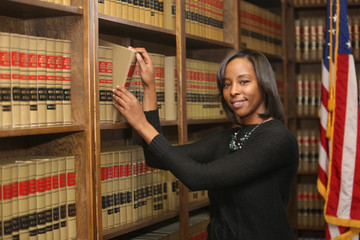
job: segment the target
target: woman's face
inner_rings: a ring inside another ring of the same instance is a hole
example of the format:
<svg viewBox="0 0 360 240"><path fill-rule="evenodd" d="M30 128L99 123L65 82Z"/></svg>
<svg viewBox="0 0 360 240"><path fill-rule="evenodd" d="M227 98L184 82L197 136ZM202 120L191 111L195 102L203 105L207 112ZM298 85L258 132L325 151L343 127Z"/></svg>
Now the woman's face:
<svg viewBox="0 0 360 240"><path fill-rule="evenodd" d="M227 65L225 69L225 73L223 93L225 101L230 109L231 109L241 124L256 124L261 122L263 120L257 115L260 113L264 113L266 109L263 94L258 84L257 78L253 66L249 60L241 58L237 58L230 61Z"/></svg>

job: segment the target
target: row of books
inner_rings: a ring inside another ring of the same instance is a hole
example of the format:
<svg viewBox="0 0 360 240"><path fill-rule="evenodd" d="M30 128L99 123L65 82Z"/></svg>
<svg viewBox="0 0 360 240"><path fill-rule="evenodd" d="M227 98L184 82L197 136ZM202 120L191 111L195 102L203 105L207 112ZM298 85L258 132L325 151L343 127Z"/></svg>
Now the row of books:
<svg viewBox="0 0 360 240"><path fill-rule="evenodd" d="M0 128L38 127L71 124L71 55L70 51L71 43L67 40L55 39L10 33L0 32L0 52L1 56L0 67Z"/></svg>
<svg viewBox="0 0 360 240"><path fill-rule="evenodd" d="M0 205L1 229L1 239L58 239L76 239L76 214L75 191L75 156L69 156L67 157L30 157L22 159L2 159L0 167L1 195Z"/></svg>
<svg viewBox="0 0 360 240"><path fill-rule="evenodd" d="M308 184L300 183L297 187L297 226L316 227L325 227L325 222L323 214L323 207L325 202L320 194L318 193L316 184Z"/></svg>
<svg viewBox="0 0 360 240"><path fill-rule="evenodd" d="M71 6L71 0L42 0L40 1L50 2L58 4L66 5Z"/></svg>
<svg viewBox="0 0 360 240"><path fill-rule="evenodd" d="M100 13L128 20L142 23L172 30L175 30L175 20L176 16L175 9L175 0L116 0L98 0L98 8ZM185 0L185 31L187 33L219 41L223 41L223 0Z"/></svg>
<svg viewBox="0 0 360 240"><path fill-rule="evenodd" d="M146 165L142 146L136 145L124 146L114 149L105 150L101 154L101 182L102 204L102 215L103 229L107 229L134 222L147 217L154 217L166 212L178 209L179 205L179 181L168 171L151 168ZM189 203L193 203L197 201L203 201L207 199L207 191L193 191L189 193Z"/></svg>
<svg viewBox="0 0 360 240"><path fill-rule="evenodd" d="M327 0L294 0L294 4L297 6L312 5L325 5L327 4ZM360 1L358 0L347 0L348 4L360 3Z"/></svg>
<svg viewBox="0 0 360 240"><path fill-rule="evenodd" d="M142 239L155 240L178 240L180 236L180 228L179 221L171 224L167 224L163 226L158 227L154 227L149 230L143 231L133 234L128 240L138 240ZM203 212L189 217L189 240L206 240L208 235L207 230L207 226L210 221L210 216L208 212Z"/></svg>
<svg viewBox="0 0 360 240"><path fill-rule="evenodd" d="M140 70L139 65L136 61L134 52L124 47L100 39L99 56L99 85L100 107L100 122L104 123L109 122L115 123L125 121L112 105L112 94L111 89L115 88L117 85L124 86L136 96L141 104L143 97L143 88L141 83ZM186 60L187 70L186 68L187 87L187 109L188 119L207 119L226 118L220 100L216 80L217 63L188 59ZM160 120L177 120L177 79L176 56L167 56L160 54L150 53L154 66L154 71Z"/></svg>
<svg viewBox="0 0 360 240"><path fill-rule="evenodd" d="M320 137L319 129L300 129L299 131L298 129L296 135L299 147L299 165L298 170L300 171L311 172L317 172L318 166L319 149Z"/></svg>
<svg viewBox="0 0 360 240"><path fill-rule="evenodd" d="M303 18L295 20L295 40L296 60L317 60L322 58L323 50L324 39L325 23L325 17L321 18ZM357 16L349 16L348 20L349 26L350 40L353 54L355 58L360 58L360 47L359 49L360 41L360 18Z"/></svg>
<svg viewBox="0 0 360 240"><path fill-rule="evenodd" d="M296 75L296 89L297 93L296 97L297 111L298 116L319 116L319 112L321 104L321 73L300 73Z"/></svg>
<svg viewBox="0 0 360 240"><path fill-rule="evenodd" d="M265 53L270 54L281 56L282 54L282 30L281 17L278 15L267 10L245 1L241 1L241 13L240 17L241 27L241 43L243 47L258 50Z"/></svg>

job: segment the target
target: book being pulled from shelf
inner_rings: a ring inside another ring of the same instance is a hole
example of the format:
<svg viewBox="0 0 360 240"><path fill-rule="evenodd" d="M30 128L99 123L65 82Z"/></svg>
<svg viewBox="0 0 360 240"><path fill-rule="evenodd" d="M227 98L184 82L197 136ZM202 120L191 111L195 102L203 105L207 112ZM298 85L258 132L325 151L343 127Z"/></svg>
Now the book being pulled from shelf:
<svg viewBox="0 0 360 240"><path fill-rule="evenodd" d="M71 70L70 41L57 39L30 36L12 33L8 33L0 32L0 53L1 57L0 66L0 128L11 128L38 127L71 124Z"/></svg>
<svg viewBox="0 0 360 240"><path fill-rule="evenodd" d="M241 1L241 13L240 17L241 29L241 43L243 47L260 51L269 54L277 55L278 56L282 56L282 30L281 17L267 10L245 1Z"/></svg>
<svg viewBox="0 0 360 240"><path fill-rule="evenodd" d="M42 1L48 2L64 5L71 6L71 0L39 0Z"/></svg>
<svg viewBox="0 0 360 240"><path fill-rule="evenodd" d="M102 207L102 217L103 229L107 229L134 222L147 217L156 216L168 211L176 210L179 206L178 191L178 180L168 171L150 168L145 163L142 146L136 145L124 146L114 149L108 149L101 152L101 185Z"/></svg>
<svg viewBox="0 0 360 240"><path fill-rule="evenodd" d="M325 227L325 221L323 215L323 211L324 201L322 197L317 190L316 184L304 183L299 183L297 186L297 225L303 227Z"/></svg>
<svg viewBox="0 0 360 240"><path fill-rule="evenodd" d="M18 159L2 159L0 167L1 194L2 198L0 202L1 212L2 239L76 239L76 218L75 195L75 156L68 156L66 157L30 157Z"/></svg>
<svg viewBox="0 0 360 240"><path fill-rule="evenodd" d="M298 141L299 149L299 164L298 171L302 172L317 173L318 167L319 148L320 138L320 134L318 129L310 129L304 128L306 129L301 129L297 130L296 136Z"/></svg>
<svg viewBox="0 0 360 240"><path fill-rule="evenodd" d="M175 9L175 0L136 0L126 1L104 0L98 0L98 5L99 13L145 24L168 29L175 30L175 20L176 16ZM206 1L190 0L185 0L185 27L186 33L214 40L223 41L223 0L210 0Z"/></svg>

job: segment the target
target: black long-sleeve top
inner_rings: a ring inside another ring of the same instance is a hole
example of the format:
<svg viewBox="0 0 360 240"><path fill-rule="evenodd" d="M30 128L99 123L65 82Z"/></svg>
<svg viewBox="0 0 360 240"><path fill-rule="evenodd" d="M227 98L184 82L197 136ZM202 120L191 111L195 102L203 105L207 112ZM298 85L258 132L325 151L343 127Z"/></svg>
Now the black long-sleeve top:
<svg viewBox="0 0 360 240"><path fill-rule="evenodd" d="M208 240L290 240L295 238L286 214L286 207L289 197L290 189L298 167L298 147L296 139L281 121L271 120L260 125L249 137L242 149L232 152L228 149L232 134L238 130L241 137L257 125L246 125L240 128L219 131L195 143L178 146L173 146L160 134L153 139L149 146L144 146L145 155L147 164L152 167L169 170L191 190L208 190L211 219L208 228ZM149 122L161 133L161 127L157 111L150 111L145 113Z"/></svg>

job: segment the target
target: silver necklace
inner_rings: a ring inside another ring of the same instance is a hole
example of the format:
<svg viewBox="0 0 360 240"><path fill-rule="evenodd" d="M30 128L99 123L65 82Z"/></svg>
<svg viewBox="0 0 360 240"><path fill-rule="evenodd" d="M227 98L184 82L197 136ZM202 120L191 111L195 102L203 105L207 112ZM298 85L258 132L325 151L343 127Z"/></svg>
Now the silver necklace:
<svg viewBox="0 0 360 240"><path fill-rule="evenodd" d="M241 128L237 131L231 135L231 140L229 145L229 149L232 151L236 151L237 150L242 149L245 143L251 135L265 120L264 120L258 124L249 132L245 132L244 136L239 138L239 136L238 136L241 129Z"/></svg>

